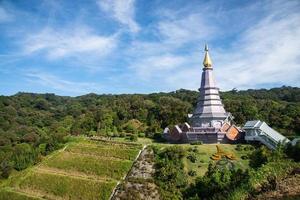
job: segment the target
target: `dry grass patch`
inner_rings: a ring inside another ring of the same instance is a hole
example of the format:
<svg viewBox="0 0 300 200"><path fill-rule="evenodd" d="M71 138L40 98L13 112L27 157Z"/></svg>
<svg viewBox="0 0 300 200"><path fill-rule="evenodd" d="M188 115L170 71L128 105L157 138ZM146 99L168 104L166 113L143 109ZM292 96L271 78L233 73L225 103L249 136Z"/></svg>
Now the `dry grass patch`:
<svg viewBox="0 0 300 200"><path fill-rule="evenodd" d="M101 157L90 156L77 154L73 154L68 152L62 152L45 161L41 166L45 166L53 168L61 169L67 171L76 171L84 173L88 175L93 175L110 178L119 179L125 175L131 167L133 161L123 160L113 160L109 158Z"/></svg>
<svg viewBox="0 0 300 200"><path fill-rule="evenodd" d="M20 183L19 188L21 190L29 191L33 191L33 193L41 191L47 197L51 199L55 196L59 197L63 199L108 199L117 181L109 181L111 182L105 181L106 182L101 181L81 178L62 175L47 173L35 172L30 175Z"/></svg>

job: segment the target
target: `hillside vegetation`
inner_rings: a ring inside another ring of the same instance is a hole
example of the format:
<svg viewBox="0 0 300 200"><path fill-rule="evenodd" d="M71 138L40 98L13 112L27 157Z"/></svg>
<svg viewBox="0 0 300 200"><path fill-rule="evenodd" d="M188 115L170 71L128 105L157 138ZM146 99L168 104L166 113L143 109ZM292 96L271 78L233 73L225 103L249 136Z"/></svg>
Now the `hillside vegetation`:
<svg viewBox="0 0 300 200"><path fill-rule="evenodd" d="M131 167L135 158L142 146L138 144L134 144L128 145L124 143L116 142L101 142L82 139L76 139L76 141L67 143L66 147L49 155L37 165L21 172L13 174L9 179L2 181L2 185L0 189L0 199L19 199L21 200L32 199L108 199L117 183L120 180L125 176Z"/></svg>
<svg viewBox="0 0 300 200"><path fill-rule="evenodd" d="M123 137L129 136L131 140L136 140L137 136L159 138L164 127L187 121L187 113L191 113L196 103L198 92L186 90L179 90L174 92L148 94L100 95L92 94L76 97L67 97L48 94L19 93L12 96L0 96L0 169L2 178L7 178L12 169L22 170L39 162L41 156L47 155L53 151L62 147L69 135L105 136L112 137L116 136ZM282 87L281 88L239 91L234 90L221 93L226 110L232 113L237 124L243 125L248 120L259 119L265 121L271 126L291 139L300 134L300 88Z"/></svg>

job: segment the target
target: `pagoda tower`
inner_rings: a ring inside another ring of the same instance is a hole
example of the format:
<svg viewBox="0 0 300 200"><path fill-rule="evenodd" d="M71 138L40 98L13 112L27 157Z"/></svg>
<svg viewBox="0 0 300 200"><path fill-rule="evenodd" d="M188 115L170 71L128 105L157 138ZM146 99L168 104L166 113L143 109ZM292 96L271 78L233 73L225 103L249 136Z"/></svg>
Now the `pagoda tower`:
<svg viewBox="0 0 300 200"><path fill-rule="evenodd" d="M205 45L205 54L203 64L204 65L202 73L201 85L199 89L199 96L197 100L197 105L190 119L190 123L192 127L210 127L219 128L223 125L224 121L228 121L230 114L226 112L223 105L219 95L219 89L216 85L213 73L212 61L209 54L209 50L207 45Z"/></svg>

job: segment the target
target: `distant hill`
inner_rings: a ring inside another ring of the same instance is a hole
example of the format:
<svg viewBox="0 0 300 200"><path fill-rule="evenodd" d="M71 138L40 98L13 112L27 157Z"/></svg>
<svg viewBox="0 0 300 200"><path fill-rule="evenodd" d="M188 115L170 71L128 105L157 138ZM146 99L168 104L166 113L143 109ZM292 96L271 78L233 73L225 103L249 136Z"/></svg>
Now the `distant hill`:
<svg viewBox="0 0 300 200"><path fill-rule="evenodd" d="M156 132L160 132L167 125L180 123L187 120L187 113L191 113L196 103L198 92L181 89L176 91L167 93L139 94L125 94L117 95L107 94L99 95L91 93L86 95L75 97L58 96L53 94L18 93L12 96L0 96L0 135L7 133L13 134L17 137L21 138L28 133L33 133L39 135L41 130L45 131L50 134L58 130L66 134L92 134L96 132L104 134L110 134L131 131L143 132L149 134ZM279 88L238 91L234 90L220 93L226 110L232 113L237 124L243 125L247 120L258 119L265 121L280 132L287 136L300 135L300 88L283 86ZM136 130L130 130L138 127L130 127L131 125L127 123L130 119L135 119L141 122L143 126Z"/></svg>

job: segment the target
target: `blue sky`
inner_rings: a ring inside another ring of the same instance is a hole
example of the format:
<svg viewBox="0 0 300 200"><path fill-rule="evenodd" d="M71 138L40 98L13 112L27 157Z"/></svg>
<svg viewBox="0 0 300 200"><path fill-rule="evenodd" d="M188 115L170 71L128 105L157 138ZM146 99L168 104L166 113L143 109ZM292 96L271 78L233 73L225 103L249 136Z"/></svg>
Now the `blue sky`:
<svg viewBox="0 0 300 200"><path fill-rule="evenodd" d="M11 95L21 91L25 92L52 93L75 96L92 92L97 93L147 93L165 91L171 91L182 88L196 90L199 86L201 76L204 44L208 43L212 60L217 83L221 90L276 87L281 85L300 86L300 1L296 0L284 1L277 0L269 1L236 1L226 0L222 1L178 0L167 1L163 0L64 0L25 0L0 0L0 95Z"/></svg>

